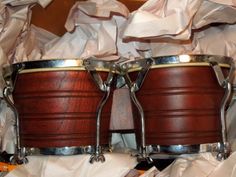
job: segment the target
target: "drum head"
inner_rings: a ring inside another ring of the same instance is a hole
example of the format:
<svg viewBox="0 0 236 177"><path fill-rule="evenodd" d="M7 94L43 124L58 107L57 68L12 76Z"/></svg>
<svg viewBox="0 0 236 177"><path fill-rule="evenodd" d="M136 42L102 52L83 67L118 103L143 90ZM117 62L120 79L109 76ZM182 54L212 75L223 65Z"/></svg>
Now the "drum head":
<svg viewBox="0 0 236 177"><path fill-rule="evenodd" d="M125 63L122 67L130 72L137 71L144 67L147 62L147 60L152 60L152 64L151 69L154 68L172 67L185 66L210 66L210 63L216 62L217 63L222 67L228 67L228 68L233 65L233 61L232 58L224 56L210 55L175 55L173 56L163 56L150 58L142 59L134 61L127 63Z"/></svg>

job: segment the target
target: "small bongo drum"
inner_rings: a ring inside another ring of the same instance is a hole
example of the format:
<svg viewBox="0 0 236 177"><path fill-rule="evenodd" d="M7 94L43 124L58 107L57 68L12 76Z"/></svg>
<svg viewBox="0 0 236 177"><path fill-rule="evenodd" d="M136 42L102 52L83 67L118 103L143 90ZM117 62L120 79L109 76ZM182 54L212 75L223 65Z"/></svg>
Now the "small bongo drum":
<svg viewBox="0 0 236 177"><path fill-rule="evenodd" d="M16 119L17 149L21 151L24 150L24 154L28 154L65 155L92 153L99 150L100 144L105 148L109 143L109 125L111 105L110 101L105 105L110 93L110 85L112 80L111 63L109 62L94 60L69 60L61 60L46 60L17 63L5 68L5 79L7 86L4 90L5 99L12 107L16 114ZM14 104L10 100L9 95L12 93Z"/></svg>
<svg viewBox="0 0 236 177"><path fill-rule="evenodd" d="M124 64L122 68L128 72L125 77L131 91L132 98L137 108L136 115L141 115L141 121L135 118L137 139L138 143L143 150L150 153L161 153L172 155L186 153L195 153L211 149L217 148L225 154L227 141L225 129L225 110L230 97L234 65L232 59L227 57L203 55L180 55L178 56L172 56L158 57L150 59L143 59ZM146 152L142 152L144 156Z"/></svg>

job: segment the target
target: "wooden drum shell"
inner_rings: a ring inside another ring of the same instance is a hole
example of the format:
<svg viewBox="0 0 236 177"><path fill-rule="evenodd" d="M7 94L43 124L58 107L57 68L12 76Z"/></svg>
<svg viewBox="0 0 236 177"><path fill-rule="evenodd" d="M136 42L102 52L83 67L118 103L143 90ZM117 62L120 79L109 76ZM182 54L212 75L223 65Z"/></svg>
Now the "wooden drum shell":
<svg viewBox="0 0 236 177"><path fill-rule="evenodd" d="M102 98L104 93L98 89L95 83L87 71L77 70L65 70L63 71L54 71L36 72L20 74L18 75L13 94L14 102L19 114L20 138L21 146L26 147L35 147L39 148L52 147L57 147L80 146L96 145L96 113L97 107ZM101 117L101 135L100 140L101 144L108 144L109 140L109 133L108 135L110 117L111 101L108 101L103 110ZM108 73L109 72L98 72L105 79Z"/></svg>
<svg viewBox="0 0 236 177"><path fill-rule="evenodd" d="M176 66L170 65L170 67L157 68L149 70L149 71L140 90L136 92L136 95L143 108L145 117L146 143L148 145L189 145L219 142L221 141L221 129L220 112L221 104L224 94L224 89L219 84L213 69L209 66ZM141 128L139 119L136 119L136 128L138 137L140 137ZM133 79L136 78L138 72L131 72L129 76ZM223 68L224 75L227 75L229 70L228 68ZM139 115L137 111L135 115Z"/></svg>

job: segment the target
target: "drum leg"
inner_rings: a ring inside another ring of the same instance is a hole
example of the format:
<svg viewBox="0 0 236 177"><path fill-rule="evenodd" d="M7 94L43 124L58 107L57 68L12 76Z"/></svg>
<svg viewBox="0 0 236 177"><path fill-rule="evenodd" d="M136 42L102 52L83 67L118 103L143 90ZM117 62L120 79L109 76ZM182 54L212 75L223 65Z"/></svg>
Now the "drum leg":
<svg viewBox="0 0 236 177"><path fill-rule="evenodd" d="M107 87L107 90L104 95L101 101L101 102L98 107L97 113L96 130L96 147L95 152L90 158L90 163L93 163L94 161L98 162L99 161L104 162L105 160L105 158L102 152L102 147L100 145L100 129L101 125L100 127L101 119L101 113L104 106L109 97L110 93L110 87Z"/></svg>
<svg viewBox="0 0 236 177"><path fill-rule="evenodd" d="M230 72L227 78L225 78L221 69L217 62L210 62L211 65L217 78L219 85L225 89L225 93L223 98L222 101L220 111L221 124L222 142L222 146L217 156L218 161L219 160L222 160L228 157L229 153L229 147L227 139L226 128L226 106L231 94L231 87L230 78L232 74L234 64L231 64Z"/></svg>
<svg viewBox="0 0 236 177"><path fill-rule="evenodd" d="M142 69L139 73L135 82L131 81L127 71L125 71L124 77L127 84L130 90L131 99L132 99L138 110L140 115L141 127L141 141L140 152L137 156L138 161L142 161L145 160L149 163L152 163L153 161L149 156L147 153L147 149L145 139L145 123L144 112L142 107L137 98L135 94L135 92L139 90L141 87L153 61L152 59L147 59L145 66Z"/></svg>
<svg viewBox="0 0 236 177"><path fill-rule="evenodd" d="M220 113L222 129L222 135L223 147L221 148L222 150L218 153L217 158L218 160L222 160L227 158L229 154L229 145L227 140L226 127L226 118L225 120L226 112L226 106L227 102L229 99L231 92L231 85L228 81L226 84L226 89L224 97L222 101L222 103Z"/></svg>
<svg viewBox="0 0 236 177"><path fill-rule="evenodd" d="M100 90L104 92L104 95L99 105L98 106L96 116L97 120L96 121L96 144L95 153L91 155L89 162L92 163L95 161L97 162L99 161L104 162L105 160L105 158L102 151L102 147L100 145L100 134L101 120L101 116L102 110L109 97L110 93L111 85L112 82L115 69L116 66L111 63L110 64L110 71L107 77L106 81L103 81L101 77L97 72L94 66L93 65L93 60L89 59L88 59L84 61L84 63L85 67L92 77L95 83L98 87Z"/></svg>
<svg viewBox="0 0 236 177"><path fill-rule="evenodd" d="M26 163L28 162L28 158L27 160L25 150L23 147L22 149L20 143L19 126L19 117L18 112L16 108L13 103L9 97L9 95L11 95L13 89L9 86L8 86L4 88L3 93L4 98L7 103L14 113L15 117L15 122L14 126L15 130L16 138L15 153L13 157L12 162L14 164L21 164Z"/></svg>
<svg viewBox="0 0 236 177"><path fill-rule="evenodd" d="M134 92L131 91L131 97L134 103L138 109L140 114L141 124L141 139L140 154L137 155L137 160L140 161L146 160L148 163L152 163L153 161L149 156L147 153L147 149L145 139L145 124L144 113L143 109L136 96Z"/></svg>

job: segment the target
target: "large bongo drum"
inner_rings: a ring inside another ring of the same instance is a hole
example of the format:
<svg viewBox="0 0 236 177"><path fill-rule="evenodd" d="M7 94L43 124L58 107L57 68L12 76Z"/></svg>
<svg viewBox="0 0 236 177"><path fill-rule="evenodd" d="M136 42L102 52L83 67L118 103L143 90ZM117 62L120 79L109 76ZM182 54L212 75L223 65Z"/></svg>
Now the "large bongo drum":
<svg viewBox="0 0 236 177"><path fill-rule="evenodd" d="M126 64L122 67L127 71L126 79L130 86L132 97L137 108L136 115L141 115L141 121L135 117L137 140L140 146L152 153L180 154L183 153L194 153L209 149L213 150L213 144L217 146L221 143L225 148L227 141L225 130L225 111L227 103L230 98L230 92L233 73L233 68L232 59L227 57L200 55L182 55L178 56L169 56L138 60Z"/></svg>
<svg viewBox="0 0 236 177"><path fill-rule="evenodd" d="M102 145L104 147L109 144L109 123L110 117L111 101L105 104L109 96L110 83L112 79L112 74L110 71L111 65L109 62L90 60L72 60L68 59L64 60L33 61L14 64L6 68L5 78L8 90L5 88L5 99L9 102L9 90L11 90L14 102L13 107L17 113L18 121L17 125L18 135L18 148L26 150L27 154L33 153L67 155L85 153L91 153L95 151L96 146ZM102 119L98 122L97 117Z"/></svg>

